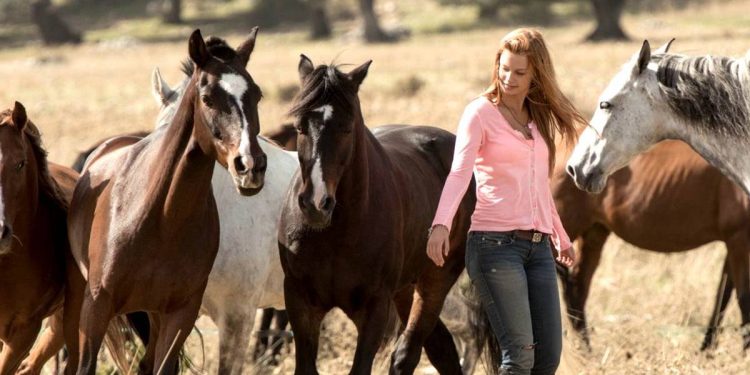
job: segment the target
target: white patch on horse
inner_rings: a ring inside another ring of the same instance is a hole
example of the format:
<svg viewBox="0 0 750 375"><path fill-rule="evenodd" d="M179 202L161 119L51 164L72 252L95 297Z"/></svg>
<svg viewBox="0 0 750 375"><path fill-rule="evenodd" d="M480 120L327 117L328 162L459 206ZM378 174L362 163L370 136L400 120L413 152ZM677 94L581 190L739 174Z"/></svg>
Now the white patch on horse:
<svg viewBox="0 0 750 375"><path fill-rule="evenodd" d="M242 156L244 165L246 165L251 162L249 155L251 155L251 147L250 136L248 126L248 122L245 116L242 98L247 90L248 86L247 81L240 75L232 73L226 73L221 76L219 84L224 90L234 98L239 107L239 116L241 123L242 134L239 147L239 151Z"/></svg>
<svg viewBox="0 0 750 375"><path fill-rule="evenodd" d="M333 108L329 103L318 108L313 110L313 112L318 112L323 113L323 121L325 122L329 121L332 117L333 113Z"/></svg>
<svg viewBox="0 0 750 375"><path fill-rule="evenodd" d="M311 180L313 187L313 196L317 201L317 198L323 194L324 184L323 174L322 167L322 162L319 155L314 161L311 174Z"/></svg>

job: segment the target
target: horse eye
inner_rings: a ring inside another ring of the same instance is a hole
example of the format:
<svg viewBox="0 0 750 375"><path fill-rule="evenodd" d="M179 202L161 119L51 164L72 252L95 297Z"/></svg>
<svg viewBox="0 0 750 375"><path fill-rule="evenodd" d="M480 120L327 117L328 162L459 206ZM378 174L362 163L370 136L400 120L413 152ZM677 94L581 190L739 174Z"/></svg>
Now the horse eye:
<svg viewBox="0 0 750 375"><path fill-rule="evenodd" d="M201 99L204 104L205 105L209 107L213 106L213 102L209 96L204 94L204 95L201 96Z"/></svg>
<svg viewBox="0 0 750 375"><path fill-rule="evenodd" d="M16 166L16 170L20 170L26 165L26 161L24 160L22 161L20 161Z"/></svg>
<svg viewBox="0 0 750 375"><path fill-rule="evenodd" d="M606 101L601 101L599 105L600 109L607 110L611 109L612 107L611 103Z"/></svg>

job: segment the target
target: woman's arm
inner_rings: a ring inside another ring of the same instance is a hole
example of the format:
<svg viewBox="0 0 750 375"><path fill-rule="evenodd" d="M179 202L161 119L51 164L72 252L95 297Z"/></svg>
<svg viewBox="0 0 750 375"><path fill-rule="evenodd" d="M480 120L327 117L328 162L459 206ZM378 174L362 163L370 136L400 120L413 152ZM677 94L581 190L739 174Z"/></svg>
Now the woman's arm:
<svg viewBox="0 0 750 375"><path fill-rule="evenodd" d="M453 219L471 180L474 164L483 139L482 125L477 106L469 105L465 110L459 123L456 134L456 141L451 169L444 186L436 214L431 226L443 225L450 231Z"/></svg>
<svg viewBox="0 0 750 375"><path fill-rule="evenodd" d="M554 246L558 252L565 250L571 247L572 245L571 241L563 226L557 210L554 199L553 200L552 195L550 192L549 196L550 212L552 213L553 225L553 232L551 238Z"/></svg>

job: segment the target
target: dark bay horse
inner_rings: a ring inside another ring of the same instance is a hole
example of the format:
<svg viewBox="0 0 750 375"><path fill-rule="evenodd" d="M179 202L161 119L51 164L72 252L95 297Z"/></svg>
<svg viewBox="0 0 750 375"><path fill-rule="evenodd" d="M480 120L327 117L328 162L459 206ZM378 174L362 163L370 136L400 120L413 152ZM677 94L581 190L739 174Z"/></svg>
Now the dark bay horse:
<svg viewBox="0 0 750 375"><path fill-rule="evenodd" d="M451 250L444 267L437 267L426 256L426 231L435 213L444 182L450 170L455 138L451 133L434 127L390 126L378 129L371 133L365 125L357 92L367 73L370 61L345 74L333 66L315 66L303 55L299 64L302 87L290 112L295 118L300 168L289 191L282 213L279 235L280 256L285 275L284 288L286 305L293 331L296 350L296 374L315 374L320 325L323 318L334 306L342 309L357 326L358 338L351 374L371 373L374 357L384 337L391 302L395 302L396 309L405 327L391 358L391 373L413 374L424 346L430 360L441 374L461 374L459 359L451 335L438 317L445 297L464 267L465 242L475 198L473 186L459 207L450 244Z"/></svg>
<svg viewBox="0 0 750 375"><path fill-rule="evenodd" d="M196 68L172 122L142 139L127 137L111 139L97 149L88 159L71 201L68 228L72 252L86 281L85 294L65 301L74 306L80 304L80 341L77 327L66 326L66 341L69 349L79 348L80 354L72 353L70 358L80 357L78 374L95 374L97 355L107 323L116 315L137 311L149 312L151 330L149 343L140 369L144 373L173 372L177 353L191 330L200 308L202 296L218 248L219 228L217 208L211 189L211 180L215 161L228 168L238 191L244 195L253 195L262 189L266 159L257 142L259 127L257 107L262 94L245 67L255 44L257 27L236 51L228 47L219 51L209 50L211 39L206 42L197 29L190 37L188 45L190 59Z"/></svg>
<svg viewBox="0 0 750 375"><path fill-rule="evenodd" d="M60 309L63 303L66 259L70 254L66 229L66 218L68 206L78 175L72 170L47 161L46 153L42 146L39 130L27 117L26 109L17 101L13 109L0 112L0 342L0 375L14 374L36 339L44 319ZM55 315L54 319L61 319L61 315Z"/></svg>
<svg viewBox="0 0 750 375"><path fill-rule="evenodd" d="M644 249L667 253L686 251L714 241L724 241L728 250L721 279L716 302L702 348L706 349L714 344L716 331L733 289L736 289L744 327L750 322L750 200L742 189L709 164L686 144L678 141L664 141L642 155L635 157L630 165L612 174L601 194L591 195L578 189L572 179L562 171L557 171L552 182L552 191L564 226L570 237L575 239L580 260L571 271L561 270L568 315L574 328L581 333L587 343L585 306L592 278L599 263L603 246L610 233L614 233L627 242ZM750 332L744 331L744 349L750 347Z"/></svg>

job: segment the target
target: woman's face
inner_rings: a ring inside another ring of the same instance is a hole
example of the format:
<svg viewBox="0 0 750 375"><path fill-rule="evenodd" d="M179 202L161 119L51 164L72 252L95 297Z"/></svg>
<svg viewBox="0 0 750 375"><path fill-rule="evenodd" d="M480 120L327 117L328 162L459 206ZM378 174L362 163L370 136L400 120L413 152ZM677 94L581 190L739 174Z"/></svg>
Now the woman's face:
<svg viewBox="0 0 750 375"><path fill-rule="evenodd" d="M529 65L527 56L522 54L516 54L508 50L504 50L500 57L498 73L501 89L504 95L517 96L526 96L529 90L531 84L532 74L531 68Z"/></svg>

